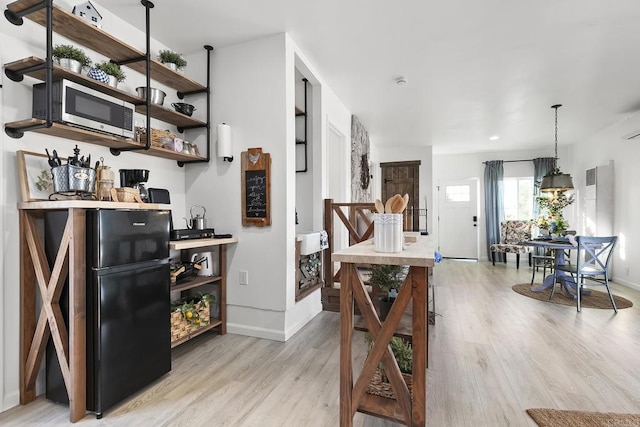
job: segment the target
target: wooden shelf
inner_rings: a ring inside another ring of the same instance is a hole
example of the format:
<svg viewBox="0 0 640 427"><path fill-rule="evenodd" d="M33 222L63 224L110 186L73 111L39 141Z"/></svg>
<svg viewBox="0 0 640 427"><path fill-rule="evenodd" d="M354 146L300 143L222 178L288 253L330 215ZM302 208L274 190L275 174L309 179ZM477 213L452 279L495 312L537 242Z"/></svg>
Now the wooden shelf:
<svg viewBox="0 0 640 427"><path fill-rule="evenodd" d="M35 132L67 139L98 145L105 147L115 148L138 147L142 145L129 139L89 131L84 129L55 123L49 128L44 128L33 130ZM159 147L152 147L148 150L132 151L134 152L177 161L186 162L197 160L206 160L206 158L199 156L177 152ZM38 119L27 119L27 120L5 123L6 129L19 130L31 126L43 124L45 121Z"/></svg>
<svg viewBox="0 0 640 427"><path fill-rule="evenodd" d="M184 279L178 283L170 285L170 292L178 291L182 291L190 289L201 286L206 284L218 282L222 279L222 276L219 275L215 276L197 276L190 279Z"/></svg>
<svg viewBox="0 0 640 427"><path fill-rule="evenodd" d="M145 53L125 43L103 30L94 26L88 22L59 7L54 4L52 26L54 32L97 52L117 62L141 57L140 61L127 64L126 66L142 74L146 74L146 65L144 59ZM177 90L183 92L206 90L206 87L181 73L172 70L153 58L151 64L151 78ZM7 9L14 12L20 12L40 3L42 0L20 0L7 5ZM45 9L43 8L25 17L43 26L47 25Z"/></svg>
<svg viewBox="0 0 640 427"><path fill-rule="evenodd" d="M131 103L136 105L135 111L145 115L147 111L144 99L132 94L110 86L81 74L70 71L54 63L53 70L53 76L54 80L63 78L112 96L123 101ZM206 127L206 123L189 116L179 113L172 109L158 105L151 105L150 116L161 121L175 125L179 127ZM5 64L5 69L16 72L25 68L44 64L46 60L33 56ZM24 74L44 82L47 74L43 69Z"/></svg>
<svg viewBox="0 0 640 427"><path fill-rule="evenodd" d="M174 348L183 343L191 339L215 328L221 325L222 321L216 318L211 317L209 324L197 330L182 338L171 343L171 348Z"/></svg>
<svg viewBox="0 0 640 427"><path fill-rule="evenodd" d="M299 293L296 295L295 300L297 302L301 300L318 289L319 289L323 286L324 282L320 280L315 284L307 288L299 290Z"/></svg>
<svg viewBox="0 0 640 427"><path fill-rule="evenodd" d="M238 237L232 237L230 238L224 238L202 239L194 239L180 240L170 241L170 249L175 250L179 250L212 246L216 246L229 244L238 242Z"/></svg>

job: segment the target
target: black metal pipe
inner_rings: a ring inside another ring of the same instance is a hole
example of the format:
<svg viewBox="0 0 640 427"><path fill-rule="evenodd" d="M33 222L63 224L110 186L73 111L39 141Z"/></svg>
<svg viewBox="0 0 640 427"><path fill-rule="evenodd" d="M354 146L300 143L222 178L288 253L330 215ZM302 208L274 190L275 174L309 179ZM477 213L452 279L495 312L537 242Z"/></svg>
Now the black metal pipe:
<svg viewBox="0 0 640 427"><path fill-rule="evenodd" d="M141 56L129 59L121 60L117 61L111 60L113 62L119 65L126 65L132 63L144 61L146 60L146 55Z"/></svg>
<svg viewBox="0 0 640 427"><path fill-rule="evenodd" d="M134 151L149 150L151 147L151 136L150 132L151 128L151 96L150 92L151 86L151 79L150 28L150 9L154 7L154 5L151 1L141 0L141 4L145 7L146 44L146 52L145 56L146 66L146 140L144 146L139 146L119 148L111 148L110 152L116 156L125 151Z"/></svg>
<svg viewBox="0 0 640 427"><path fill-rule="evenodd" d="M206 93L208 90L208 88L203 88L205 89L201 89L190 91L185 92L179 91L178 90L177 95L179 99L184 99L185 96L193 95L195 94Z"/></svg>
<svg viewBox="0 0 640 427"><path fill-rule="evenodd" d="M52 45L53 41L53 31L52 27L53 13L53 0L46 0L46 48L45 71L46 101L45 127L49 128L53 125L52 118L53 90L52 86L53 78L53 60L52 53L53 49Z"/></svg>
<svg viewBox="0 0 640 427"><path fill-rule="evenodd" d="M296 173L303 173L308 171L308 162L307 158L308 154L308 138L307 127L308 123L307 120L308 115L307 112L308 107L307 104L307 87L308 79L304 78L302 80L304 83L304 114L303 112L304 120L304 141L300 142L296 141L296 145L304 145L304 169L300 170L296 170Z"/></svg>
<svg viewBox="0 0 640 427"><path fill-rule="evenodd" d="M206 159L196 160L184 162L185 161L178 161L178 165L181 167L189 163L206 163L210 162L210 158L211 124L210 114L211 102L211 92L210 88L211 84L210 80L211 70L211 53L214 48L210 45L204 45L204 47L207 51L207 76L206 89L183 93L183 94L200 93L206 92L206 102L207 106L206 111L207 118L206 123L206 146L207 150ZM183 127L182 129L200 128L203 126L190 126L188 127ZM181 92L178 92L179 99L183 99L180 96Z"/></svg>

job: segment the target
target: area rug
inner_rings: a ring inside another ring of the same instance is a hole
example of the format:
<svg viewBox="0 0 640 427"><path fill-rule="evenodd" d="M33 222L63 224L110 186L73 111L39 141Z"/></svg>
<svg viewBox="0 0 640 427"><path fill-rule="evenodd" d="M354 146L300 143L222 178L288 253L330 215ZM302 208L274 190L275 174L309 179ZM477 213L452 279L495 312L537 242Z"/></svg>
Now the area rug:
<svg viewBox="0 0 640 427"><path fill-rule="evenodd" d="M539 427L623 427L640 426L640 414L630 414L608 413L591 412L583 411L535 408L526 410L530 417L537 423Z"/></svg>
<svg viewBox="0 0 640 427"><path fill-rule="evenodd" d="M549 300L551 289L546 289L542 291L536 292L531 291L531 286L529 283L513 285L512 289L519 294L541 301L570 306L576 306L576 301L570 297L558 286L554 294L553 298ZM607 292L590 289L592 295L584 295L581 299L581 308L587 308L612 309L611 303ZM614 295L614 300L618 309L622 309L632 307L633 303L627 299L619 296ZM537 286L540 284L534 284Z"/></svg>

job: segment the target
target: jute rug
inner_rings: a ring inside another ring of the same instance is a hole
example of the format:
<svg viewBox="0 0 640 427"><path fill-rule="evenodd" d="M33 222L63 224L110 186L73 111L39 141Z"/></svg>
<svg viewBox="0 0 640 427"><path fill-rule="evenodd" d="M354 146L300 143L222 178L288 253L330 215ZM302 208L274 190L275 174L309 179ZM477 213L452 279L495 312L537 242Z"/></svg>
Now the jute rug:
<svg viewBox="0 0 640 427"><path fill-rule="evenodd" d="M530 417L537 423L539 427L627 427L640 426L640 414L603 413L582 411L535 408L526 410Z"/></svg>
<svg viewBox="0 0 640 427"><path fill-rule="evenodd" d="M512 288L516 293L538 300L558 304L572 306L576 306L576 301L565 293L566 292L557 285L553 298L549 300L551 292L551 288L538 292L533 292L529 283L513 285ZM592 295L584 295L581 299L581 308L587 308L612 309L611 303L607 292L590 289ZM614 300L618 309L622 309L632 307L633 303L627 299L619 296L614 295ZM537 286L538 284L533 284Z"/></svg>

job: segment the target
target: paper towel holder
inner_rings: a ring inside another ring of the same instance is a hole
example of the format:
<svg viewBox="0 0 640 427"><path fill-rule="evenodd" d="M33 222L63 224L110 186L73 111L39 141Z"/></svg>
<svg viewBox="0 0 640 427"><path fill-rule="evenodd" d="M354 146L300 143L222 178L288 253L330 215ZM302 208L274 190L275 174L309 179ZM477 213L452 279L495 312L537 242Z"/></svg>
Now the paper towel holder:
<svg viewBox="0 0 640 427"><path fill-rule="evenodd" d="M227 161L231 163L234 158L231 154L232 145L231 140L230 127L224 122L220 125L218 125L218 137L217 141L218 153L218 157L222 157L223 161ZM228 131L221 135L221 126L227 127Z"/></svg>

